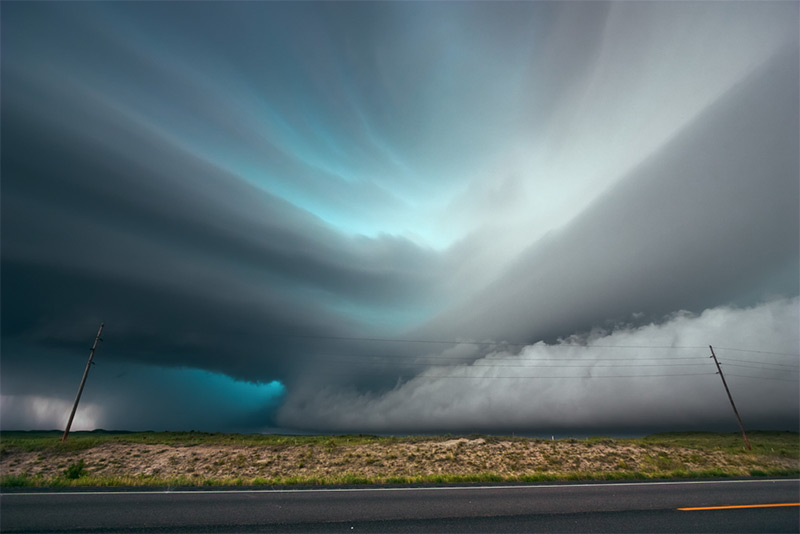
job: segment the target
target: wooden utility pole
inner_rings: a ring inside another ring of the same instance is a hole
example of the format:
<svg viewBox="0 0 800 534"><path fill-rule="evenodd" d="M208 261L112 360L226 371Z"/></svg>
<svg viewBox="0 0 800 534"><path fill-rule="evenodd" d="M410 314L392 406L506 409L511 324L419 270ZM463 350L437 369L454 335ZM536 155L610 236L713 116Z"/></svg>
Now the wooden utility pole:
<svg viewBox="0 0 800 534"><path fill-rule="evenodd" d="M95 340L91 348L88 360L77 394L73 407L71 412L63 435L61 441L66 441L76 412L77 408L90 368L93 363L93 358L99 341L103 341L100 337L105 323L101 323Z"/></svg>
<svg viewBox="0 0 800 534"><path fill-rule="evenodd" d="M711 356L713 358L717 368L726 392L740 428L747 450L751 450L751 446L748 439L742 422L733 400L733 399L726 382L719 363L714 352L713 348L710 344Z"/></svg>

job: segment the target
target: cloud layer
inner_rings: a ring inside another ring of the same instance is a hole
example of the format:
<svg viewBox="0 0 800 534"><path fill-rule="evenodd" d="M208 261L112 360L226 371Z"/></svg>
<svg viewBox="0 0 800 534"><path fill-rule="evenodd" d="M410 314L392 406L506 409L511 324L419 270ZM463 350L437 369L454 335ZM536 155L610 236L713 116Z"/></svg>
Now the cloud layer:
<svg viewBox="0 0 800 534"><path fill-rule="evenodd" d="M446 381L427 391L410 385L432 383L425 360L436 346L466 364L486 358L488 345L530 346L625 322L634 330L684 310L701 318L710 310L796 308L800 290L799 39L796 27L800 7L792 3L315 3L10 3L3 6L2 36L1 335L2 428L55 426L59 407L70 404L97 324L106 322L105 338L84 397L88 427L262 430L280 424L290 428L404 431L482 427L500 407L521 417L494 418L496 431L549 422L533 418L521 397L518 411L481 388L468 403ZM619 407L648 388L651 378L592 392L610 407ZM416 398L435 406L416 425L403 415ZM754 414L756 425L788 424L794 411ZM630 427L647 421L612 410L602 424ZM788 329L778 343L797 358L800 348L796 332ZM721 346L761 350L761 345L720 339ZM703 422L725 424L726 414L713 411ZM200 408L191 398L230 399ZM787 405L797 405L796 390L782 390ZM773 391L767 380L751 391Z"/></svg>
<svg viewBox="0 0 800 534"><path fill-rule="evenodd" d="M715 349L744 422L791 429L798 419L798 364L795 344L800 335L797 297L743 309L722 307L706 310L702 314L676 313L662 323L604 331L596 330L549 344L541 342L512 350L466 345L445 352L426 355L415 362L426 369L383 393L365 393L339 388L294 392L279 411L279 422L286 426L341 432L363 431L494 432L512 429L535 434L651 431L680 428L736 430L737 424L708 349L717 340L733 347L719 346ZM369 362L378 369L386 359ZM466 362L453 354L460 348ZM745 351L734 347L757 347Z"/></svg>

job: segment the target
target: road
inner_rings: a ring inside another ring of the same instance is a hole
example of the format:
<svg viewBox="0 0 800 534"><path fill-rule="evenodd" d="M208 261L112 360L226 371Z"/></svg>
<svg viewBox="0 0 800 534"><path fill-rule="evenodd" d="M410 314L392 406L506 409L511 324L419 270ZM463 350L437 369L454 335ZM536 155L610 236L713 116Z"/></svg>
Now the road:
<svg viewBox="0 0 800 534"><path fill-rule="evenodd" d="M523 486L490 486L289 490L245 490L125 491L7 491L0 495L0 531L6 532L435 532L800 532L800 479L741 480L527 485ZM783 506L688 510L678 510L684 508L781 504Z"/></svg>

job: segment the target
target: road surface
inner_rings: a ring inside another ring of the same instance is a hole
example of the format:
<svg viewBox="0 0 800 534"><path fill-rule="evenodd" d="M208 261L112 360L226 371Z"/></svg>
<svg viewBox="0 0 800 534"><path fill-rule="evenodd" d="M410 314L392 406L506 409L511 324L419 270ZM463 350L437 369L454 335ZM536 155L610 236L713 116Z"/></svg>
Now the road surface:
<svg viewBox="0 0 800 534"><path fill-rule="evenodd" d="M0 531L5 532L412 532L800 532L800 479L743 480L518 485L491 486L286 490L246 489L159 491L94 490L90 491L5 491L0 497Z"/></svg>

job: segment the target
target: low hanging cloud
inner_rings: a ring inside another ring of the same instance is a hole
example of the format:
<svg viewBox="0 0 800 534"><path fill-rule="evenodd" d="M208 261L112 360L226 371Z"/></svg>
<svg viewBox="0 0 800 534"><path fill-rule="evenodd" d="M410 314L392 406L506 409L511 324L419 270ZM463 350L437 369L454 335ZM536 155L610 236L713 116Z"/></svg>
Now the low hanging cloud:
<svg viewBox="0 0 800 534"><path fill-rule="evenodd" d="M68 419L73 403L62 398L36 395L4 395L0 396L0 418L4 429L38 429L47 430L64 428ZM97 428L103 412L102 406L97 403L84 401L80 406L80 411L77 410L70 430L93 430Z"/></svg>
<svg viewBox="0 0 800 534"><path fill-rule="evenodd" d="M466 364L454 359L453 349L421 358L428 367L414 378L399 382L393 389L380 393L362 393L350 388L297 389L289 395L277 418L281 425L312 430L338 432L454 431L527 432L643 432L661 429L736 429L736 422L708 348L715 349L745 425L749 422L761 428L797 428L798 419L798 348L799 300L795 298L774 300L751 308L715 307L698 315L680 311L661 322L638 327L619 327L611 331L597 330L560 340L555 344L536 343L517 350L494 350ZM461 347L468 352L476 350L475 346Z"/></svg>
<svg viewBox="0 0 800 534"><path fill-rule="evenodd" d="M191 368L168 368L108 361L101 351L98 365L92 367L72 425L72 430L91 430L101 428L108 430L183 430L220 431L220 421L225 421L224 430L241 432L265 430L273 412L281 400L285 388L279 382L253 383L238 381L221 374ZM3 388L4 393L0 399L0 428L5 430L28 429L42 430L63 429L73 406L74 388L78 387L79 369L64 368L63 377L75 378L75 382L60 381L58 391L52 389L49 395L29 395L24 384L9 384ZM142 395L143 388L147 388L147 396Z"/></svg>
<svg viewBox="0 0 800 534"><path fill-rule="evenodd" d="M3 5L1 206L0 429L62 427L93 336L102 320L107 329L77 416L101 428L242 430L292 429L403 431L591 426L728 425L732 420L707 356L707 344L797 354L796 326L771 340L751 321L734 332L732 316L794 305L800 290L800 163L799 4L782 2L452 3L421 2L67 3L11 2ZM746 420L759 427L796 428L796 386L775 379L797 377L796 360L745 352L735 358L719 348ZM702 325L697 338L659 341L646 335L689 329ZM667 349L602 348L626 343ZM568 340L597 326L608 330ZM722 326L707 325L716 312Z"/></svg>

